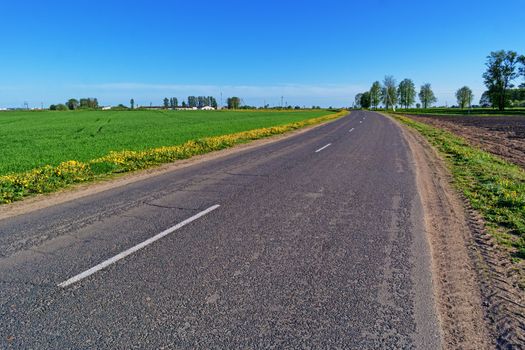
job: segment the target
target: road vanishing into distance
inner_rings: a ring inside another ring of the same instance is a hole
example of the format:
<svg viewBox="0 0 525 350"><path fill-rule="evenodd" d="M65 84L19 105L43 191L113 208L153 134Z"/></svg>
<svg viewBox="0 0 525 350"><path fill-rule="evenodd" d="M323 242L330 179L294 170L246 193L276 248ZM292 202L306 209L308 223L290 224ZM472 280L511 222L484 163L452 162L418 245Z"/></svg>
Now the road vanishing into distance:
<svg viewBox="0 0 525 350"><path fill-rule="evenodd" d="M0 220L0 348L149 348L254 349L258 348L439 349L440 333L433 298L429 252L412 156L399 127L392 120L372 112L357 111L341 119L281 140L236 152L51 207Z"/></svg>

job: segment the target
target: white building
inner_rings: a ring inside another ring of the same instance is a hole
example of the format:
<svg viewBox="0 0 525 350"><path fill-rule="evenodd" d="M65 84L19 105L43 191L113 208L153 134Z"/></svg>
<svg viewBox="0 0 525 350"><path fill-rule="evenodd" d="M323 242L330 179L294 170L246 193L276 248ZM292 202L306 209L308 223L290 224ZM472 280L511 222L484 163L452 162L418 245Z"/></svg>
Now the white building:
<svg viewBox="0 0 525 350"><path fill-rule="evenodd" d="M215 110L215 108L210 106L205 106L200 109L202 110Z"/></svg>

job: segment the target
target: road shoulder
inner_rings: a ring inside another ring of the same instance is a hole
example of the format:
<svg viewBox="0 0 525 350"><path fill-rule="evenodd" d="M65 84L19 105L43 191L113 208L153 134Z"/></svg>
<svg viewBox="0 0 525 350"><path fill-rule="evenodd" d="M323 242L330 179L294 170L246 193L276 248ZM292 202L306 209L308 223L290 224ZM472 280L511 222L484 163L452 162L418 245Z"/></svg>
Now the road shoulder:
<svg viewBox="0 0 525 350"><path fill-rule="evenodd" d="M469 221L469 215L466 211L463 202L451 185L451 176L437 153L423 137L416 132L406 128L395 121L400 127L412 153L416 170L417 184L423 206L427 236L431 247L434 291L438 315L443 334L443 345L445 349L489 349L493 347L491 330L488 326L486 310L484 310L479 275L479 264L474 257L477 253L473 248L475 244Z"/></svg>

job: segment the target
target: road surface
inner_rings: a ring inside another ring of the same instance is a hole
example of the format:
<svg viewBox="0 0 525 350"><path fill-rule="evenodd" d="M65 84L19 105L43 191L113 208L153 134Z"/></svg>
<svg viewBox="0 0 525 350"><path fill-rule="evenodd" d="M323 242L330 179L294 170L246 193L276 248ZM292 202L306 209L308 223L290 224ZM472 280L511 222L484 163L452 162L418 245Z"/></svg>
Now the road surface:
<svg viewBox="0 0 525 350"><path fill-rule="evenodd" d="M151 348L254 349L259 348L436 349L440 347L440 332L433 299L429 252L411 154L398 125L377 113L358 111L336 121L261 147L249 149L69 202L0 221L0 272L1 348Z"/></svg>

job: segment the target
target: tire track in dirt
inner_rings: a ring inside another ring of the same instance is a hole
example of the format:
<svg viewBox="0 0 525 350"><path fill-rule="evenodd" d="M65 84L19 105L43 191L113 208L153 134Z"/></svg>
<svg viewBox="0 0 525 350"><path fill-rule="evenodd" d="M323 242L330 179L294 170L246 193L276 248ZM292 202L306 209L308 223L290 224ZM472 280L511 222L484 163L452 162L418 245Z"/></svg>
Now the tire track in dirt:
<svg viewBox="0 0 525 350"><path fill-rule="evenodd" d="M432 252L436 298L444 335L444 347L451 349L522 349L525 342L525 311L523 293L514 285L510 262L506 256L499 252L491 235L485 231L483 219L469 206L466 200L451 187L452 177L438 154L424 138L415 131L403 127L403 131L413 153L418 176L418 185L424 206L427 230Z"/></svg>

